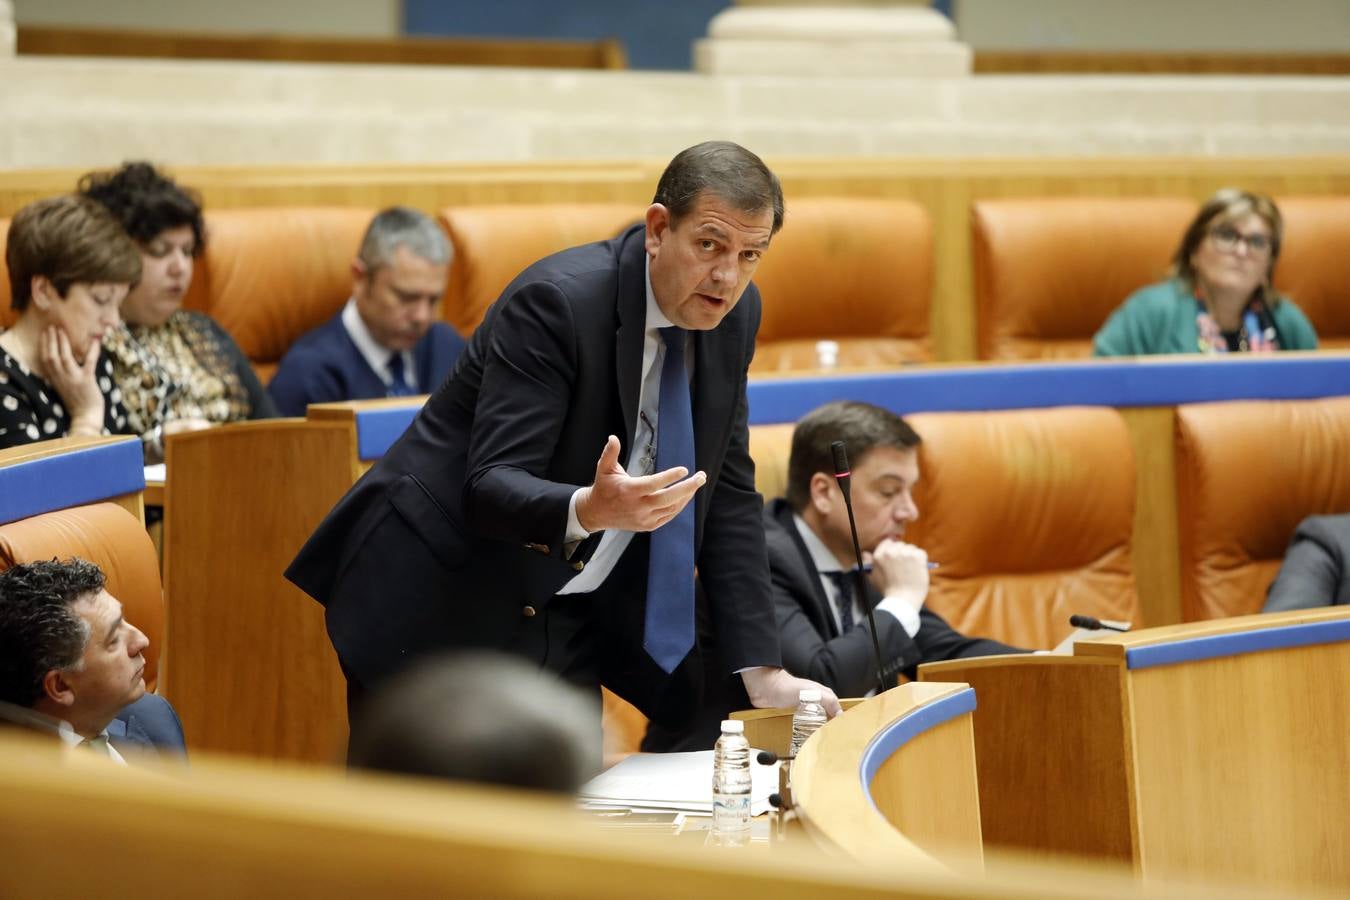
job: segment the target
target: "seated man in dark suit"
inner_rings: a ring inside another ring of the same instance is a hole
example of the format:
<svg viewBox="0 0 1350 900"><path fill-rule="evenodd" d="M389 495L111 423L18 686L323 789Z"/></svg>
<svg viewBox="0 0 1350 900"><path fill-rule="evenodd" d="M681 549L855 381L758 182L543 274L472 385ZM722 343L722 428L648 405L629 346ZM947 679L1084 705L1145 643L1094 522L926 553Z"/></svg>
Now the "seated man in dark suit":
<svg viewBox="0 0 1350 900"><path fill-rule="evenodd" d="M0 574L0 703L29 714L22 724L56 733L70 745L83 745L120 763L140 753L184 754L182 726L169 703L147 692L144 679L146 636L123 617L121 604L106 591L103 572L90 562L73 559L20 564Z"/></svg>
<svg viewBox="0 0 1350 900"><path fill-rule="evenodd" d="M304 416L309 403L404 396L431 392L447 377L465 342L451 326L434 318L447 279L452 255L448 239L436 223L418 210L395 206L374 216L352 266L353 294L341 312L320 327L302 336L285 355L267 388L282 416Z"/></svg>
<svg viewBox="0 0 1350 900"><path fill-rule="evenodd" d="M911 493L919 478L917 450L920 438L901 417L870 404L839 400L817 408L800 420L793 432L786 497L769 501L764 514L766 538L784 666L795 675L823 683L842 697L861 697L876 690L878 678L872 635L851 571L857 566L847 511L834 474L831 443L843 439L850 457L852 496L859 543L871 568L866 602L873 610L886 685L894 685L900 673L913 680L918 664L932 661L1026 651L991 640L965 637L924 605L929 587L929 566L925 551L903 541L905 527L920 515ZM705 709L692 733L674 733L652 726L642 748L656 751L706 749L716 740L718 722L734 710L746 708L745 695L729 682L712 708Z"/></svg>
<svg viewBox="0 0 1350 900"><path fill-rule="evenodd" d="M1291 542L1278 575L1269 588L1263 612L1278 612L1338 605L1350 605L1350 514L1309 516L1300 523Z"/></svg>

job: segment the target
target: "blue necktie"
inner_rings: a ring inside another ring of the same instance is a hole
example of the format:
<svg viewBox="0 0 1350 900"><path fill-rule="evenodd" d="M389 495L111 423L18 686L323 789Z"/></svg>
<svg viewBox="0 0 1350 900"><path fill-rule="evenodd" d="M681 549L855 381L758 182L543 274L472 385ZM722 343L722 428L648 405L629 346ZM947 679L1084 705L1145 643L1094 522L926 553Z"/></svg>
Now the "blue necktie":
<svg viewBox="0 0 1350 900"><path fill-rule="evenodd" d="M836 603L839 613L840 623L839 630L841 635L851 631L854 625L852 608L855 583L855 577L852 572L836 571L827 571L822 573L832 581L836 589Z"/></svg>
<svg viewBox="0 0 1350 900"><path fill-rule="evenodd" d="M414 390L405 378L404 358L402 352L394 352L387 363L387 369L392 379L392 383L388 387L387 395L391 397L397 397L410 396L414 394Z"/></svg>
<svg viewBox="0 0 1350 900"><path fill-rule="evenodd" d="M691 499L679 514L651 534L646 601L644 648L661 669L670 674L694 646L694 579L695 501ZM665 345L665 357L660 378L656 467L659 471L682 465L692 474L695 470L694 438L689 384L684 358L685 329L672 326L660 329Z"/></svg>

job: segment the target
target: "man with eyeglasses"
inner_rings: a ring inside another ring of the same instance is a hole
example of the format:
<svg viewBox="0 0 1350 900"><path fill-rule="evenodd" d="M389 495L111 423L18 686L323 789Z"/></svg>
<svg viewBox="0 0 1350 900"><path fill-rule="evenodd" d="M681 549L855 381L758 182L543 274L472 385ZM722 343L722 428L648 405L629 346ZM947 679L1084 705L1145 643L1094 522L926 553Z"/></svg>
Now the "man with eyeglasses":
<svg viewBox="0 0 1350 900"><path fill-rule="evenodd" d="M1305 315L1293 302L1276 294L1272 286L1274 267L1280 251L1283 227L1278 207L1266 196L1230 188L1219 191L1198 210L1173 257L1173 278L1137 291L1111 316L1094 338L1094 356L1195 353L1266 352L1317 349L1317 335Z"/></svg>

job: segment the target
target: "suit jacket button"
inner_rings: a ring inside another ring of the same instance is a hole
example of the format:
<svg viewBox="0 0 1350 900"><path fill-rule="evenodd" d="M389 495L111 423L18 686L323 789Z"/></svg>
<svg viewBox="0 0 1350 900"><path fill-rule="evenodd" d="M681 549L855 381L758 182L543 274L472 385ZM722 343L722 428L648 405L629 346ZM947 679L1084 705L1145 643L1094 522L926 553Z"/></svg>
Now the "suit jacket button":
<svg viewBox="0 0 1350 900"><path fill-rule="evenodd" d="M522 613L527 618L535 616L537 612L535 608L528 605L523 608Z"/></svg>
<svg viewBox="0 0 1350 900"><path fill-rule="evenodd" d="M581 572L584 568L586 564L582 561L577 561L572 564L572 568L576 571Z"/></svg>

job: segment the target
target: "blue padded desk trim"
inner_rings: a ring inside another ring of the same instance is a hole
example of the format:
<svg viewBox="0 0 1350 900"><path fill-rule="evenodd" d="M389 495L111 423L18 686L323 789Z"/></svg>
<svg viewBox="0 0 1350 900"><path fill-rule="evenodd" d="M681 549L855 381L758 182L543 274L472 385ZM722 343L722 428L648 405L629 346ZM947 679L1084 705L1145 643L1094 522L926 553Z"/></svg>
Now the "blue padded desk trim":
<svg viewBox="0 0 1350 900"><path fill-rule="evenodd" d="M92 447L0 468L0 523L8 523L43 513L100 501L145 490L143 450L139 439L129 437L126 441Z"/></svg>
<svg viewBox="0 0 1350 900"><path fill-rule="evenodd" d="M1137 670L1183 662L1196 661L1270 650L1350 641L1350 620L1335 620L1268 628L1231 634L1204 637L1130 649L1126 653L1126 669Z"/></svg>
<svg viewBox="0 0 1350 900"><path fill-rule="evenodd" d="M868 402L901 414L936 411L978 411L1078 405L1122 407L1159 406L1228 400L1303 399L1350 394L1350 357L1339 355L1327 358L1286 358L1215 360L1202 358L1164 362L1137 360L1119 362L1106 360L1065 363L1028 363L928 369L903 369L885 373L754 379L748 384L749 424L791 423L823 403L841 398Z"/></svg>
<svg viewBox="0 0 1350 900"><path fill-rule="evenodd" d="M926 705L903 717L874 738L863 753L860 773L863 787L871 803L870 784L882 764L902 746L918 735L942 724L951 719L972 711L976 708L975 692L971 687Z"/></svg>
<svg viewBox="0 0 1350 900"><path fill-rule="evenodd" d="M355 416L358 460L369 461L381 458L404 432L412 421L420 411L421 407L408 406L358 411Z"/></svg>

